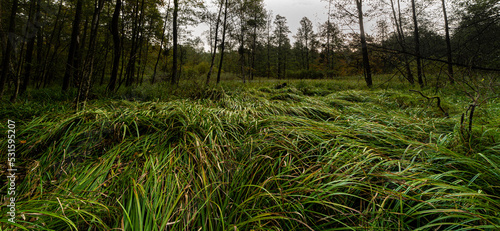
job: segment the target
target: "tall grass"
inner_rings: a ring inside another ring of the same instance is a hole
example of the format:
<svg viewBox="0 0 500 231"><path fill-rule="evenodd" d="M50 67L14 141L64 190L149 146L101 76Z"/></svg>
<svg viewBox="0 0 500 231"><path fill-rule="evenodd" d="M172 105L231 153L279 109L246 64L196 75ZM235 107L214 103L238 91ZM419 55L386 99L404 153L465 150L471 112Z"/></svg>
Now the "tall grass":
<svg viewBox="0 0 500 231"><path fill-rule="evenodd" d="M464 103L451 94L442 96L451 117L444 116L440 110L405 90L385 89L338 88L339 81L289 81L289 88L273 89L274 82L256 84L244 87L230 83L221 87L186 90L161 99L144 91L140 98L136 94L90 101L84 111L74 112L69 102L54 95L47 104L42 100L13 105L2 105L2 116L20 120L18 139L27 141L19 147L19 165L23 166L20 180L17 227L0 219L2 230L16 229L39 230L161 230L496 230L500 228L500 186L499 129L498 102L493 101L480 109L478 123L474 124L474 139L465 141L459 132L460 115ZM2 140L0 144L2 155L6 149L6 142Z"/></svg>

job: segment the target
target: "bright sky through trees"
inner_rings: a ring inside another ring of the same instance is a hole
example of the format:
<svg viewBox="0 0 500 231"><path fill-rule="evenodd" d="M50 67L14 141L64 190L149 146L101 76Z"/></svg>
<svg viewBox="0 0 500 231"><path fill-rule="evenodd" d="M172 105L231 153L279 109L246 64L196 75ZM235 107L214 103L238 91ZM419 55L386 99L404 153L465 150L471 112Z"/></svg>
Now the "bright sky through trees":
<svg viewBox="0 0 500 231"><path fill-rule="evenodd" d="M313 26L317 28L317 23L324 23L327 19L327 9L328 3L320 0L265 0L266 8L272 11L274 15L279 14L287 18L288 24L293 34L295 33L300 26L300 21L303 17L307 17L313 22Z"/></svg>

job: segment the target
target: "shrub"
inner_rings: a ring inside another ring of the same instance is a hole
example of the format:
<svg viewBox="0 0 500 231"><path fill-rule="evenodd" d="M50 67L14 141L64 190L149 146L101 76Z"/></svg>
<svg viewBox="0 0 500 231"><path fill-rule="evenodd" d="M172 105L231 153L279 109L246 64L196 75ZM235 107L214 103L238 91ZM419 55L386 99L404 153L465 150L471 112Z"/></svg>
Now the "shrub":
<svg viewBox="0 0 500 231"><path fill-rule="evenodd" d="M288 71L287 74L288 78L293 79L321 79L325 76L324 75L321 71L311 70L301 70L297 71Z"/></svg>

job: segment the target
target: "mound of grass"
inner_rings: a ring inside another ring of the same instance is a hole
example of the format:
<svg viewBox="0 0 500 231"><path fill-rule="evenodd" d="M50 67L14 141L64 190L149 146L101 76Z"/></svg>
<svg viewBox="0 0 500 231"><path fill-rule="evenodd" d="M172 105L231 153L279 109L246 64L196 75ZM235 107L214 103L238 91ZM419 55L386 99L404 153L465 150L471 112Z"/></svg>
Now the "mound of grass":
<svg viewBox="0 0 500 231"><path fill-rule="evenodd" d="M277 100L293 102L299 102L303 99L299 96L291 93L280 93L278 94L272 95L270 99L273 100Z"/></svg>
<svg viewBox="0 0 500 231"><path fill-rule="evenodd" d="M494 101L480 110L471 140L464 140L460 131L460 108L464 102L443 97L451 113L449 118L437 114L432 107L403 90L348 90L325 94L296 94L301 88L322 89L332 85L302 81L300 86L277 90L270 87L225 89L219 88L188 91L188 95L165 101L133 101L116 98L90 101L84 111L75 112L63 101L56 107L60 113L49 112L45 103L28 103L23 112L37 117L25 116L20 119L18 128L18 165L22 166L19 179L16 228L32 230L109 230L114 228L126 230L495 230L500 228L500 165L499 148L498 103ZM2 115L16 118L18 105L2 105ZM14 227L3 218L0 225L4 229ZM7 149L7 142L2 140L0 146L2 155ZM1 212L8 212L4 205Z"/></svg>

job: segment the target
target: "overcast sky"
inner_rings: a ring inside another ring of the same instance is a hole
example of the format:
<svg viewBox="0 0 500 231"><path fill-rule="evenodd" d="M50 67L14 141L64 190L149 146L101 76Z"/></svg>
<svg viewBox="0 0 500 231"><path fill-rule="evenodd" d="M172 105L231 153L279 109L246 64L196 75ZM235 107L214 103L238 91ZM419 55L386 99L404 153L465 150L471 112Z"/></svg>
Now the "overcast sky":
<svg viewBox="0 0 500 231"><path fill-rule="evenodd" d="M317 32L319 25L327 21L328 3L321 0L264 0L265 8L268 12L272 10L273 18L273 22L277 14L286 17L290 31L289 38L294 41L293 37L297 32L297 31L300 26L300 20L304 17L309 18L313 23L314 31ZM207 44L206 35L202 35L203 32L207 31L208 26L205 24L201 24L197 27L193 29L193 36L200 36L205 44L205 48L208 50L209 45ZM357 31L357 26L353 28L341 26L345 33L351 33L353 29ZM373 23L366 19L365 20L365 27L369 33Z"/></svg>
<svg viewBox="0 0 500 231"><path fill-rule="evenodd" d="M273 12L273 19L278 14L287 18L287 21L291 32L290 36L295 35L297 31L300 26L300 21L303 17L307 17L311 20L316 31L319 23L327 22L327 2L319 0L264 0L266 5L266 9Z"/></svg>
<svg viewBox="0 0 500 231"><path fill-rule="evenodd" d="M327 19L327 3L320 0L264 0L265 8L268 12L272 10L273 16L273 22L277 14L286 17L289 28L291 32L289 35L293 42L293 37L297 32L297 31L300 26L300 21L303 17L307 17L313 22L314 30L316 31L318 27L318 23L324 23ZM208 49L208 44L206 44L206 38L201 34L207 30L207 26L201 23L198 27L194 28L193 35L202 37L202 40L205 44L205 48Z"/></svg>

